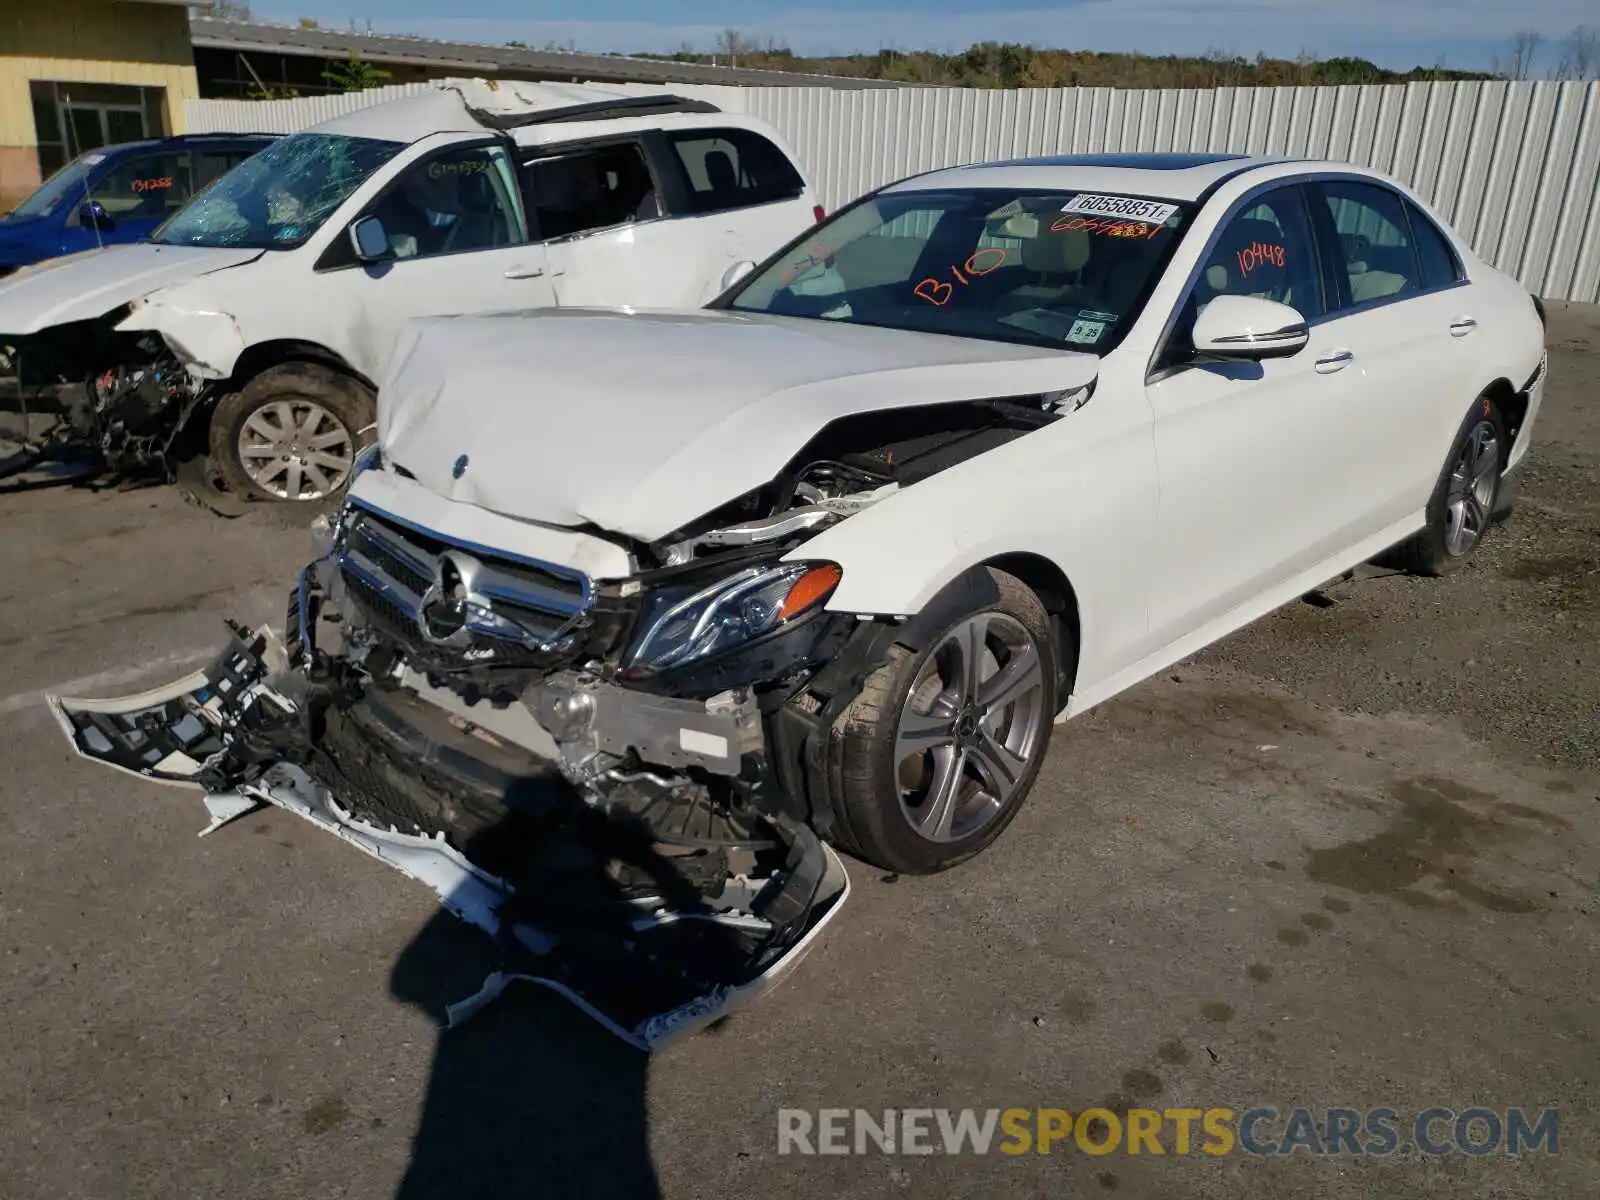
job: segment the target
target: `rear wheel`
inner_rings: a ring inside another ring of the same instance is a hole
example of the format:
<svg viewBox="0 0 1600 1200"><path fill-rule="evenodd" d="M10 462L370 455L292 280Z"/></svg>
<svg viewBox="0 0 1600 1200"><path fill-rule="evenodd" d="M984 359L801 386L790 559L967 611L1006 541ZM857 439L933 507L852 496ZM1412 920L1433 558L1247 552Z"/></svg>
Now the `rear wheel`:
<svg viewBox="0 0 1600 1200"><path fill-rule="evenodd" d="M832 788L840 844L855 855L894 871L921 874L944 870L970 858L997 839L1019 810L1030 791L1047 751L1056 711L1056 659L1050 619L1038 597L1017 578L985 568L975 573L970 599L909 645L895 644L840 720Z"/></svg>
<svg viewBox="0 0 1600 1200"><path fill-rule="evenodd" d="M356 455L372 438L375 403L371 393L360 381L313 363L290 363L268 368L218 403L210 425L210 456L215 469L229 491L256 499L297 502L321 501L337 494L349 483Z"/></svg>
<svg viewBox="0 0 1600 1200"><path fill-rule="evenodd" d="M1492 397L1481 396L1463 422L1428 505L1426 526L1394 551L1395 564L1417 575L1440 576L1459 568L1478 547L1495 519L1509 444L1504 419Z"/></svg>

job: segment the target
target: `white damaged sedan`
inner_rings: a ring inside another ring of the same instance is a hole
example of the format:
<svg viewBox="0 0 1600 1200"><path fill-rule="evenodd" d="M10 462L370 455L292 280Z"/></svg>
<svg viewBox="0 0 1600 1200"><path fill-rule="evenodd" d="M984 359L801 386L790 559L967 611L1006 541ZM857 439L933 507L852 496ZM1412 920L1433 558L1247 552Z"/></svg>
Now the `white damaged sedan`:
<svg viewBox="0 0 1600 1200"><path fill-rule="evenodd" d="M406 333L379 399L379 439L294 592L285 634L241 632L213 669L137 698L51 701L79 752L135 774L204 789L216 824L263 802L285 806L434 887L452 911L500 938L507 960L481 996L517 976L557 989L638 1045L653 1046L759 993L793 966L844 901L849 881L830 844L894 872L939 872L994 843L1028 797L1058 722L1083 712L1245 624L1384 553L1423 575L1446 572L1473 553L1503 503L1506 477L1526 455L1545 376L1543 309L1517 283L1480 262L1401 185L1347 165L1201 156L1119 156L1013 162L932 172L877 191L801 237L703 311L550 311L421 320Z"/></svg>

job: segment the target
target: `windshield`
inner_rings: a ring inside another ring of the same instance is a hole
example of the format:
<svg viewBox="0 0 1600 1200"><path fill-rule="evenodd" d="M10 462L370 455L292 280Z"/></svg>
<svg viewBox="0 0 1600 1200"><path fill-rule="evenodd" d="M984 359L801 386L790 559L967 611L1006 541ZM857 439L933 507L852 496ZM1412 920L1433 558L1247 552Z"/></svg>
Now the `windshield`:
<svg viewBox="0 0 1600 1200"><path fill-rule="evenodd" d="M88 178L93 167L104 159L104 154L88 153L72 161L52 175L43 185L14 208L8 216L15 218L32 218L49 216L63 204L86 199Z"/></svg>
<svg viewBox="0 0 1600 1200"><path fill-rule="evenodd" d="M300 245L313 234L371 174L403 149L405 143L303 132L276 142L226 173L156 231L151 240L171 245L287 249Z"/></svg>
<svg viewBox="0 0 1600 1200"><path fill-rule="evenodd" d="M735 310L820 319L1102 353L1116 344L1136 317L1189 216L1188 206L1173 202L1086 192L980 190L883 193L843 212L757 271L722 305Z"/></svg>

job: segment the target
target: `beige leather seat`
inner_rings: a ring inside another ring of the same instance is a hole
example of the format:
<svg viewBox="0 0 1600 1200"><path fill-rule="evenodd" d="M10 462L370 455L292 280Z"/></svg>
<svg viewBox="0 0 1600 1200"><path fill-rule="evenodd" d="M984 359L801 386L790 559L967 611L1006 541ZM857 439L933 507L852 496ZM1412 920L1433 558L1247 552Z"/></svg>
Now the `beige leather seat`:
<svg viewBox="0 0 1600 1200"><path fill-rule="evenodd" d="M1348 264L1352 300L1358 304L1384 298L1398 293L1408 284L1405 276L1392 272L1371 269L1365 261L1357 261Z"/></svg>
<svg viewBox="0 0 1600 1200"><path fill-rule="evenodd" d="M1009 293L1018 300L1056 301L1063 289L1081 283L1083 270L1091 256L1091 244L1088 234L1081 230L1053 233L1045 226L1036 236L1023 238L1020 244L1019 257L1028 281Z"/></svg>

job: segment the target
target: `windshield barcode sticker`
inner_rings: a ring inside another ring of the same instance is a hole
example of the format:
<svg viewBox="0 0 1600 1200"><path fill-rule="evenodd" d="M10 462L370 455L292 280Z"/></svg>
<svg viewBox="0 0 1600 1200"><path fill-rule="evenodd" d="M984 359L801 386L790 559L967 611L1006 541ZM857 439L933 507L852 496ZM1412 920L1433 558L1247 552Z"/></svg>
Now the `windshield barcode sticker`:
<svg viewBox="0 0 1600 1200"><path fill-rule="evenodd" d="M1064 213L1077 213L1116 216L1158 225L1163 224L1178 210L1176 205L1132 198L1087 193L1075 196L1068 200L1060 210Z"/></svg>

